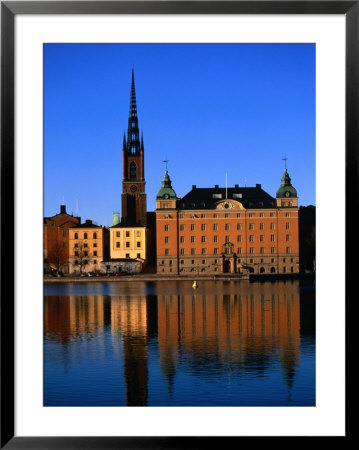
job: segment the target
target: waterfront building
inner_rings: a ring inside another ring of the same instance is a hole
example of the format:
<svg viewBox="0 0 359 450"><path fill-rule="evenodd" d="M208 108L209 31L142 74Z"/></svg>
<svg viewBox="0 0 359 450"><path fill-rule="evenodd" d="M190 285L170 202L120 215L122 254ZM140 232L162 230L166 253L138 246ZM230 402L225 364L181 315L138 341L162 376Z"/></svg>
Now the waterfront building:
<svg viewBox="0 0 359 450"><path fill-rule="evenodd" d="M141 272L145 266L148 258L149 239L150 231L147 227L139 226L128 226L121 224L113 225L110 229L110 260L105 262L107 271L114 272L129 272L134 273Z"/></svg>
<svg viewBox="0 0 359 450"><path fill-rule="evenodd" d="M69 256L69 228L76 226L81 222L81 219L67 213L65 205L60 205L60 212L53 216L44 218L43 231L44 270L46 274L53 269L58 271L62 271L67 274L69 270L68 264Z"/></svg>
<svg viewBox="0 0 359 450"><path fill-rule="evenodd" d="M293 274L299 272L298 202L297 190L293 187L286 167L275 199L261 188L260 183L253 187L220 187L216 185L212 188L198 188L195 184L184 197L178 199L173 188L167 169L156 197L157 274L197 275L230 273L235 274Z"/></svg>
<svg viewBox="0 0 359 450"><path fill-rule="evenodd" d="M109 232L107 228L95 224L90 220L86 220L84 224L79 224L69 230L69 261L70 273L77 274L103 271L102 262L108 258L109 236Z"/></svg>

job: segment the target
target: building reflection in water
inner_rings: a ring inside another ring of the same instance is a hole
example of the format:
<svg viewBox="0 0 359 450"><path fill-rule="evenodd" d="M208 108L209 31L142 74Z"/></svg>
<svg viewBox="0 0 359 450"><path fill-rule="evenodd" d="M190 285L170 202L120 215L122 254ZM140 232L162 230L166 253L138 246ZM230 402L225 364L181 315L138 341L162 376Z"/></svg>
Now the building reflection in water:
<svg viewBox="0 0 359 450"><path fill-rule="evenodd" d="M159 283L154 295L130 295L46 296L44 307L44 332L47 340L55 340L65 346L78 339L103 340L97 347L98 352L105 344L105 333L111 333L113 346L118 348L118 357L123 359L126 390L126 405L131 406L144 406L148 404L149 358L149 342L155 342L158 350L160 368L167 384L167 390L171 394L179 364L184 365L195 375L209 378L228 371L239 377L243 374L263 375L270 366L274 357L278 359L288 387L292 385L300 354L300 294L298 281L286 283L231 283L205 282L206 291L187 289L168 289Z"/></svg>

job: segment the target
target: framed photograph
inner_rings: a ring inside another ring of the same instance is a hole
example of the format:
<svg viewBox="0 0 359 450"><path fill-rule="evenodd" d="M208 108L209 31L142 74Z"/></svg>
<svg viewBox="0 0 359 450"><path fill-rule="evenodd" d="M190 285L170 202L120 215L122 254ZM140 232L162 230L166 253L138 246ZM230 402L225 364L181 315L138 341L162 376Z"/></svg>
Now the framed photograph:
<svg viewBox="0 0 359 450"><path fill-rule="evenodd" d="M238 445L238 439L248 437L349 437L346 419L346 292L350 292L349 255L357 250L353 222L348 213L357 202L358 99L358 3L341 1L257 1L33 2L1 1L1 423L1 448L203 448L212 445ZM353 236L347 249L346 235Z"/></svg>

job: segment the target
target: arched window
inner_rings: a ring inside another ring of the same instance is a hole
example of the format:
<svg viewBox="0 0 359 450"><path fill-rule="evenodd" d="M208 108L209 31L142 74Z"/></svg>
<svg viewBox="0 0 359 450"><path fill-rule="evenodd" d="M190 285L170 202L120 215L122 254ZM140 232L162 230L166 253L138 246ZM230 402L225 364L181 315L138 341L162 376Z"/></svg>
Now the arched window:
<svg viewBox="0 0 359 450"><path fill-rule="evenodd" d="M130 165L130 180L136 180L137 178L137 168L135 163L133 161Z"/></svg>

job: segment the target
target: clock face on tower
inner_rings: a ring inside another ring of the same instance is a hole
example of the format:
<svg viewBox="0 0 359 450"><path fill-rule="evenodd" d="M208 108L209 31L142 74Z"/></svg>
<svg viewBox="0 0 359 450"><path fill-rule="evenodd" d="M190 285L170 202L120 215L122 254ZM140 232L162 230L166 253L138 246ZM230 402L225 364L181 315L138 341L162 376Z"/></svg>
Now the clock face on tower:
<svg viewBox="0 0 359 450"><path fill-rule="evenodd" d="M169 194L165 194L164 197L166 199L170 198L169 197Z"/></svg>
<svg viewBox="0 0 359 450"><path fill-rule="evenodd" d="M224 209L231 209L233 208L233 204L230 202L226 202L224 203L220 206Z"/></svg>
<svg viewBox="0 0 359 450"><path fill-rule="evenodd" d="M137 188L135 185L132 185L130 188L131 192L134 192L132 193L136 192Z"/></svg>
<svg viewBox="0 0 359 450"><path fill-rule="evenodd" d="M290 196L290 192L288 191L286 191L285 194L286 197L289 197Z"/></svg>

